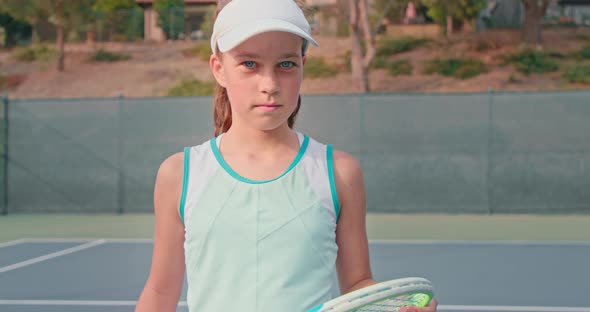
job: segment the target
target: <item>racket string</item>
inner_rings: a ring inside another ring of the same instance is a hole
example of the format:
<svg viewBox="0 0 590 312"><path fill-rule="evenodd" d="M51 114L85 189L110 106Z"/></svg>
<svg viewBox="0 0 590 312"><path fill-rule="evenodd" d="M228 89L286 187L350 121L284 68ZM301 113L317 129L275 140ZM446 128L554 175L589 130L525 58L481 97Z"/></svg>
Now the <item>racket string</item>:
<svg viewBox="0 0 590 312"><path fill-rule="evenodd" d="M376 302L370 304L354 310L352 311L356 312L381 312L383 311L398 312L401 307L411 306L415 305L420 302L424 299L424 294L411 294L409 295L404 295L393 297L387 298L383 300Z"/></svg>

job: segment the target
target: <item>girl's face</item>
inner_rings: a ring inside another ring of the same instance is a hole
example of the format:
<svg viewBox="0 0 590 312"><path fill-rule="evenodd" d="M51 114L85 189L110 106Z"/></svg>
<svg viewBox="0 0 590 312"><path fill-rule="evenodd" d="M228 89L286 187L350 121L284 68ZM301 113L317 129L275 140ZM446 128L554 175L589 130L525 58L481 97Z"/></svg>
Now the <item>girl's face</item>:
<svg viewBox="0 0 590 312"><path fill-rule="evenodd" d="M302 54L303 39L295 35L284 32L267 32L252 37L221 56L213 55L210 61L210 65L214 75L219 84L226 88L232 111L232 126L245 126L261 130L272 130L287 124L288 117L292 114L297 104L302 78L302 71L305 60Z"/></svg>

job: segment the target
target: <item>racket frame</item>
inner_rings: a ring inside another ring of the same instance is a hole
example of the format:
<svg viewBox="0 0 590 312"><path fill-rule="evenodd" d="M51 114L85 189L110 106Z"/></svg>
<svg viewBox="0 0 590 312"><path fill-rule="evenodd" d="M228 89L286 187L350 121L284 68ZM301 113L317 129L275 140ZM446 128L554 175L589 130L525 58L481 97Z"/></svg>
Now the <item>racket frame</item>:
<svg viewBox="0 0 590 312"><path fill-rule="evenodd" d="M405 295L413 293L422 293L429 296L428 302L434 297L434 289L431 282L426 279L417 277L409 277L392 280L380 283L363 288L338 297L325 303L317 312L346 312L355 309L359 309L371 303L391 297Z"/></svg>

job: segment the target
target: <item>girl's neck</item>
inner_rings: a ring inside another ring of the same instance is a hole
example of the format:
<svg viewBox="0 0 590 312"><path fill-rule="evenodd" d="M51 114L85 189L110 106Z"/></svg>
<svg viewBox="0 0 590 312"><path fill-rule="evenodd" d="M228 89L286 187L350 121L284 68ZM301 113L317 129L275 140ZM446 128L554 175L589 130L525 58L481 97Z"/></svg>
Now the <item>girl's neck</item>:
<svg viewBox="0 0 590 312"><path fill-rule="evenodd" d="M222 144L224 152L228 153L232 153L235 151L248 154L259 153L271 153L277 150L291 147L296 148L299 146L298 138L295 132L285 125L276 129L266 131L249 128L242 128L232 127L223 135Z"/></svg>

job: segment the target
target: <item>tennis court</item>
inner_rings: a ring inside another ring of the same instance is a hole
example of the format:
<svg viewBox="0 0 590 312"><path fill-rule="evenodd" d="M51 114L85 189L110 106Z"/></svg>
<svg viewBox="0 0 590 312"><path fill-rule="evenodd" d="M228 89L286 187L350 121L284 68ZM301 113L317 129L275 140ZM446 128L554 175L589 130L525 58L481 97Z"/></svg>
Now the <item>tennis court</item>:
<svg viewBox="0 0 590 312"><path fill-rule="evenodd" d="M588 291L590 248L589 216L508 216L378 215L370 214L367 223L371 243L370 250L372 267L375 279L380 280L411 276L421 276L430 279L435 285L440 311L532 311L573 312L590 311L590 297ZM148 237L154 220L148 215L100 216L9 215L0 219L0 311L28 312L33 311L132 311L149 271L152 243ZM184 288L178 311L186 311ZM30 234L46 238L24 238ZM103 231L103 237L98 237L100 227Z"/></svg>
<svg viewBox="0 0 590 312"><path fill-rule="evenodd" d="M425 277L433 282L440 311L590 312L589 280L590 240L590 170L589 91L519 93L320 95L306 96L298 126L301 131L356 156L363 167L367 189L368 229L373 276L378 281L411 276ZM152 206L154 176L159 165L166 156L211 137L211 101L210 97L133 99L120 98L19 100L4 102L3 178L0 184L0 226L0 311L132 311L150 270L153 223ZM183 291L178 310L186 312L186 295Z"/></svg>

